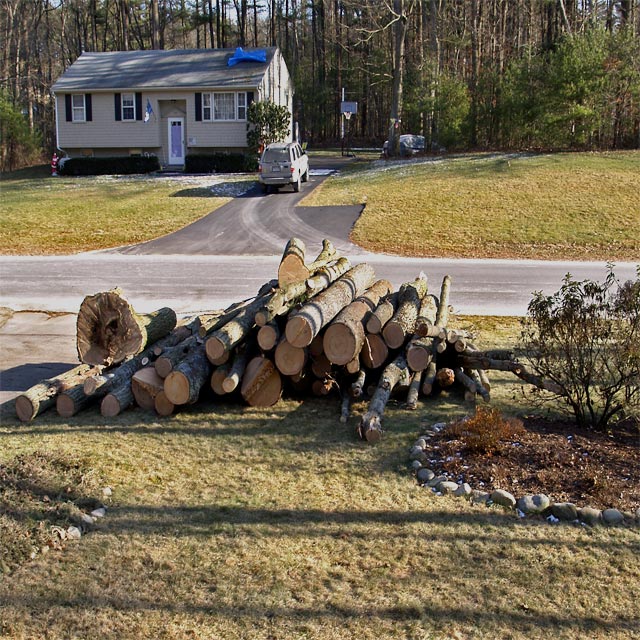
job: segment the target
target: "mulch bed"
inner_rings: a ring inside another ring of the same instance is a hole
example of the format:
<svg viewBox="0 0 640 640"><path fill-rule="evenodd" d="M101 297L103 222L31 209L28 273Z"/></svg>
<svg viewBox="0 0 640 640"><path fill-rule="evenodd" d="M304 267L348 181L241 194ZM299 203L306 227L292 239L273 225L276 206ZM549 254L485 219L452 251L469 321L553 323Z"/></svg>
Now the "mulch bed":
<svg viewBox="0 0 640 640"><path fill-rule="evenodd" d="M467 482L472 488L484 490L503 489L518 497L528 494L545 493L555 502L572 502L579 507L588 506L603 509L612 507L620 510L633 512L640 507L640 434L637 424L622 423L613 428L610 433L601 433L579 428L573 422L549 421L535 417L523 419L524 432L500 443L498 450L490 454L470 451L462 440L454 437L445 430L428 440L429 462L424 463L438 473L444 472L458 482Z"/></svg>

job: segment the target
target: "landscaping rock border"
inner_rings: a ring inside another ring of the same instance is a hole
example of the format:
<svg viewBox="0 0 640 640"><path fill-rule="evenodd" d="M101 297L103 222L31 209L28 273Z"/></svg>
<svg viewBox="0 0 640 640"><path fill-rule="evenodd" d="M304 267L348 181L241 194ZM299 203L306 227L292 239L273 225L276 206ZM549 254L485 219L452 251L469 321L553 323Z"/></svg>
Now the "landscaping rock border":
<svg viewBox="0 0 640 640"><path fill-rule="evenodd" d="M551 498L544 494L516 496L500 488L489 492L471 488L468 483L458 483L453 481L445 474L438 475L425 465L429 458L428 450L429 440L443 430L448 425L442 421L430 426L409 448L410 467L419 485L432 490L437 495L451 495L465 498L473 504L497 505L509 511L514 511L521 518L538 516L550 523L572 523L591 527L599 525L610 526L633 526L640 527L640 507L633 513L611 508L601 510L589 506L579 507L569 502L553 502Z"/></svg>

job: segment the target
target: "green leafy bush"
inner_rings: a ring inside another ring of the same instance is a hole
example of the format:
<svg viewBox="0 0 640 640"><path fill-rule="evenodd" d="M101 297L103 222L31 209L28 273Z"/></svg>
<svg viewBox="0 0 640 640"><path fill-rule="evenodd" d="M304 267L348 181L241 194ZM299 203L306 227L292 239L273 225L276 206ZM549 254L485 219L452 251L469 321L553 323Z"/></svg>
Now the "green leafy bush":
<svg viewBox="0 0 640 640"><path fill-rule="evenodd" d="M71 158L67 159L61 165L58 172L62 175L69 176L112 175L125 175L151 173L160 169L160 165L157 156L124 156L120 157L93 157Z"/></svg>
<svg viewBox="0 0 640 640"><path fill-rule="evenodd" d="M529 305L522 333L522 344L534 373L557 384L561 390L560 395L580 426L603 430L613 421L637 415L640 404L640 266L637 279L620 285L611 267L604 282L576 281L568 273L560 290L549 296L537 291Z"/></svg>
<svg viewBox="0 0 640 640"><path fill-rule="evenodd" d="M218 152L209 154L190 154L186 156L185 163L185 173L211 173L215 172L226 173L244 173L257 171L257 157L248 154L225 152Z"/></svg>

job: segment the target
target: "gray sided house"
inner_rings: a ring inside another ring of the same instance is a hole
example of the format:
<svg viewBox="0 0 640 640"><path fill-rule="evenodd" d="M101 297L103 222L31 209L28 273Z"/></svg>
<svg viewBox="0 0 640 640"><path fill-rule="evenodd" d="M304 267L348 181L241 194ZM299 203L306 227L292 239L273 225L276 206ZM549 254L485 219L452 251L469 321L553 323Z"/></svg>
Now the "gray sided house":
<svg viewBox="0 0 640 640"><path fill-rule="evenodd" d="M265 52L266 62L244 60L230 67L228 61L237 53L232 49L167 50L83 53L53 85L56 109L57 146L68 157L92 156L96 157L155 154L163 166L182 166L187 153L201 154L219 151L246 151L247 107L253 101L271 101L292 111L293 87L287 67L279 50L273 47L259 50L246 49L247 54Z"/></svg>

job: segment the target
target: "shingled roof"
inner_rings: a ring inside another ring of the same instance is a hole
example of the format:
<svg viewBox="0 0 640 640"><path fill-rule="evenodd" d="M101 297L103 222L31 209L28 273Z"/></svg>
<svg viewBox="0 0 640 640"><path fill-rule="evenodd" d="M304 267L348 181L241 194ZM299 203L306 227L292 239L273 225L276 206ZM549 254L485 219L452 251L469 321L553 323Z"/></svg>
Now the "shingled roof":
<svg viewBox="0 0 640 640"><path fill-rule="evenodd" d="M267 56L266 63L246 61L229 68L227 62L236 49L153 50L109 52L84 52L55 83L52 88L54 92L123 90L128 89L156 89L245 88L258 86L276 51L275 47L264 48Z"/></svg>

